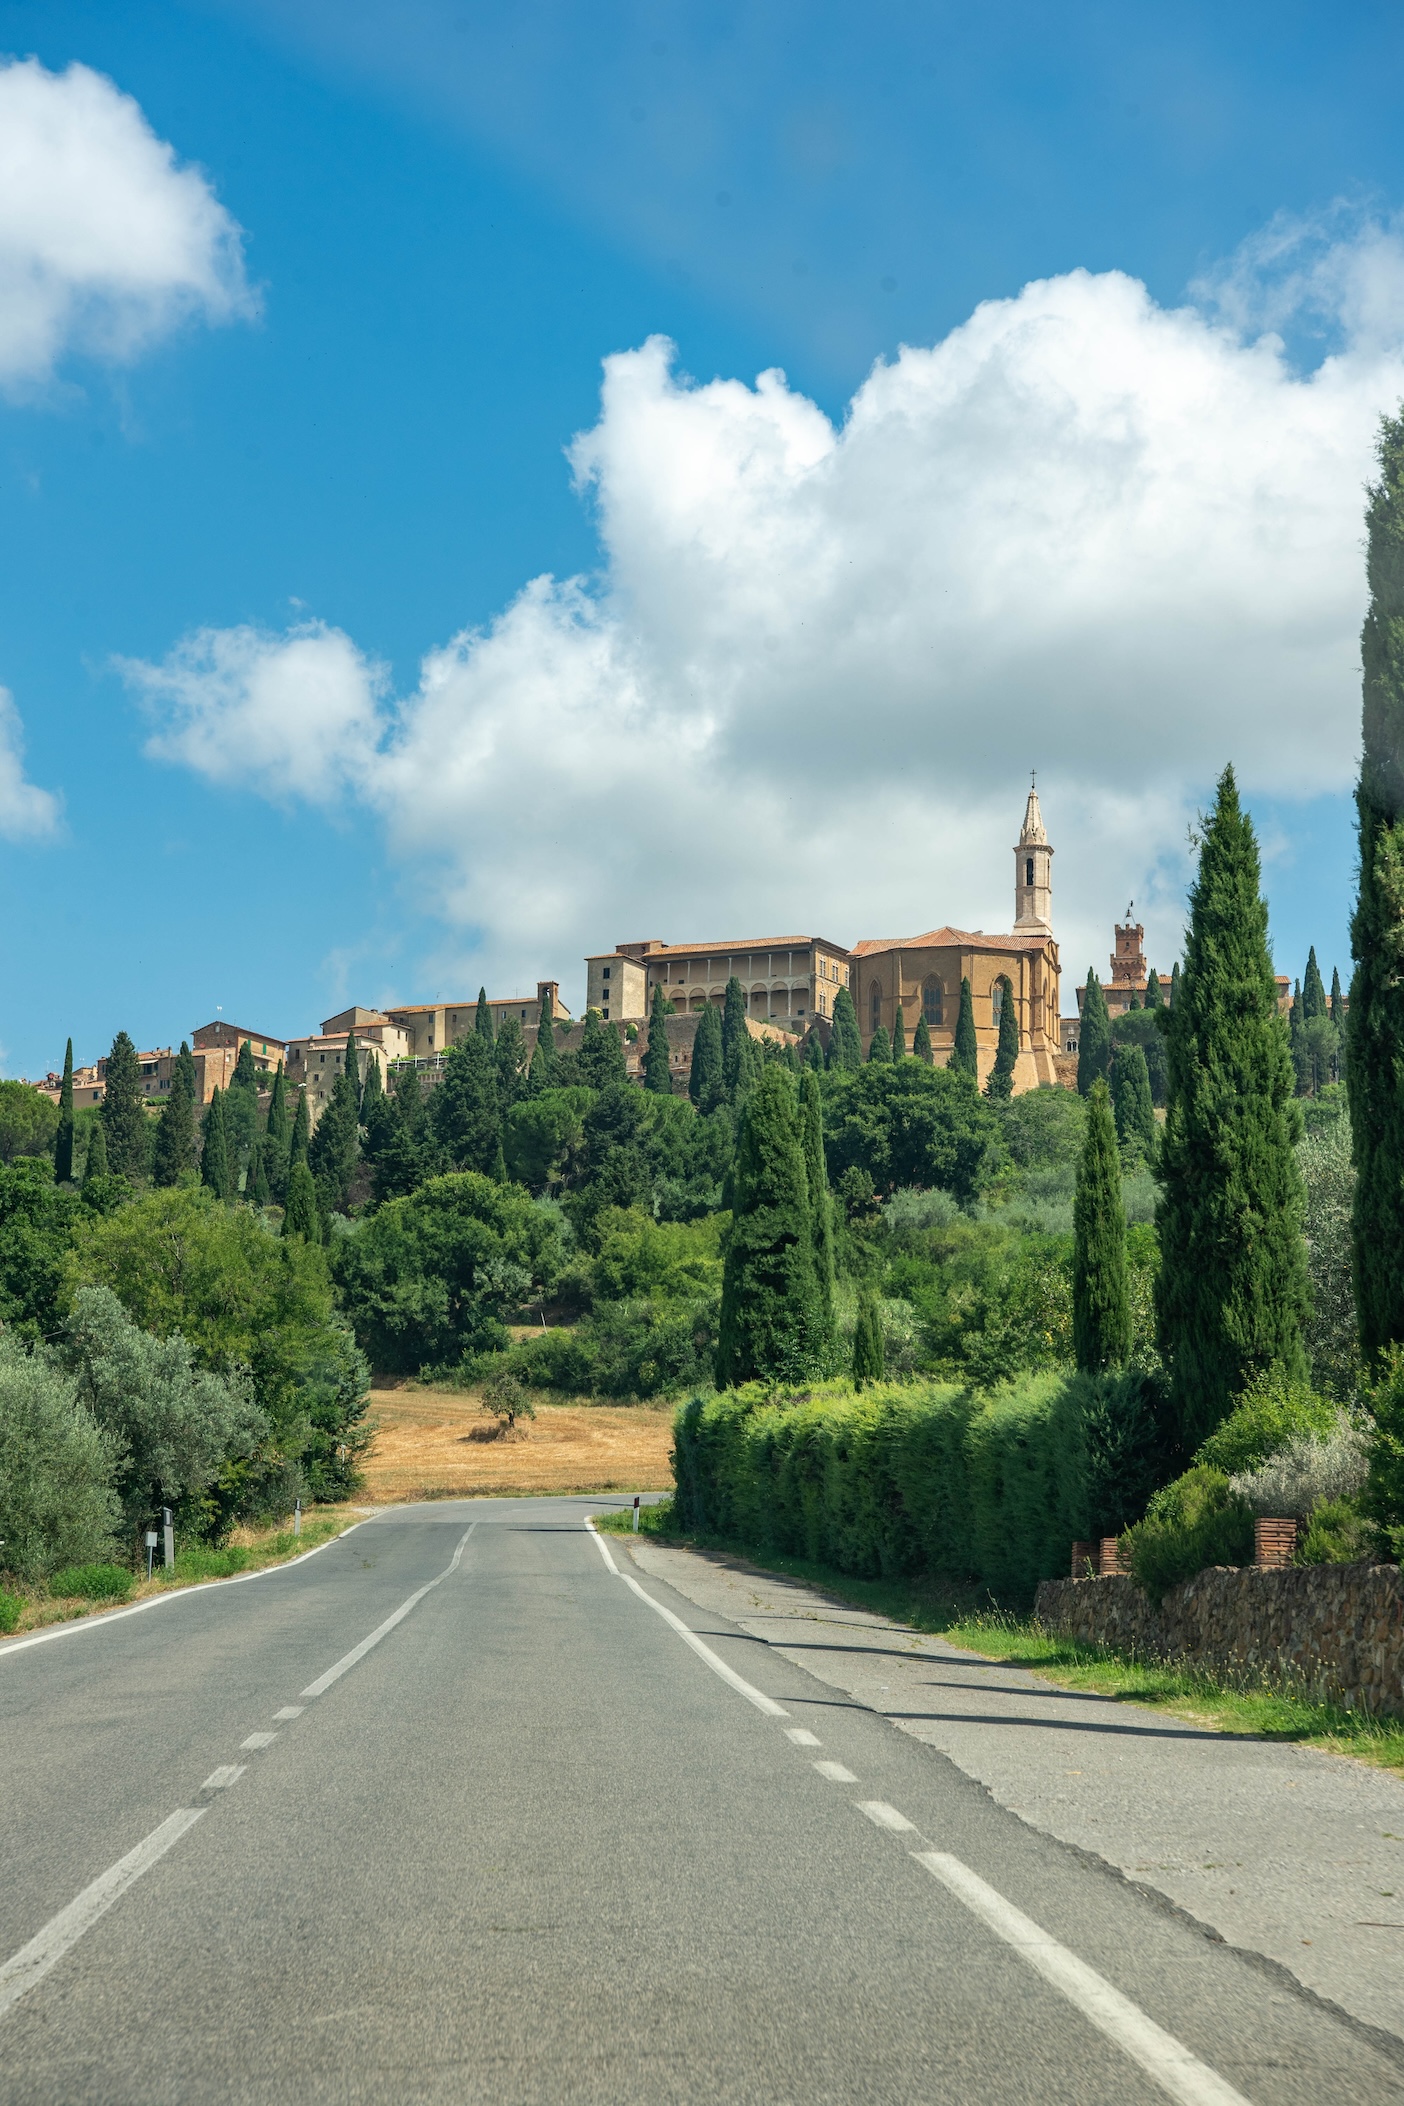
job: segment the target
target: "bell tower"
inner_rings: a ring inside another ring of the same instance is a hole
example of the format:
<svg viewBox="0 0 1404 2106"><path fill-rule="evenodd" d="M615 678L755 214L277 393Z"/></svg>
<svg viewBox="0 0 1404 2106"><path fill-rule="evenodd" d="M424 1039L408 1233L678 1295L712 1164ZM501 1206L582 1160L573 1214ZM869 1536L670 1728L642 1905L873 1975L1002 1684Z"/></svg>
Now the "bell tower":
<svg viewBox="0 0 1404 2106"><path fill-rule="evenodd" d="M1051 932L1051 861L1053 850L1046 835L1036 788L1036 778L1032 778L1019 842L1016 846L1015 933Z"/></svg>

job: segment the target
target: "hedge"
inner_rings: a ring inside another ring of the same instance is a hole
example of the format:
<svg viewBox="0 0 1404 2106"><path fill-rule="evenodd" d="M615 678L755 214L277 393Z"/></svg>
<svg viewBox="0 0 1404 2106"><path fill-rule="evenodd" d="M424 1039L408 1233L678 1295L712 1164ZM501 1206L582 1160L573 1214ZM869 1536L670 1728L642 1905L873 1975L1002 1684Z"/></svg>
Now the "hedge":
<svg viewBox="0 0 1404 2106"><path fill-rule="evenodd" d="M753 1548L798 1556L862 1577L931 1576L982 1583L1001 1599L1027 1603L1040 1579L1066 1574L1071 1543L1089 1536L1087 1444L1082 1430L1088 1378L1049 1373L1026 1376L987 1393L939 1383L870 1386L860 1394L835 1384L788 1399L752 1386L686 1403L674 1419L675 1514L681 1528Z"/></svg>

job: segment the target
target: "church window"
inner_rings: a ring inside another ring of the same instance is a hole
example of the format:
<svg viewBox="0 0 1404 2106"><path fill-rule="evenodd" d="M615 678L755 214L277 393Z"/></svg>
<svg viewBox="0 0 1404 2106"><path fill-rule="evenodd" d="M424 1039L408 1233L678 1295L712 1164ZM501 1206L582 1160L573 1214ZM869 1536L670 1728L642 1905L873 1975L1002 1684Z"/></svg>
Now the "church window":
<svg viewBox="0 0 1404 2106"><path fill-rule="evenodd" d="M938 980L931 978L925 982L922 992L923 1015L929 1027L941 1027L943 1020L943 990Z"/></svg>
<svg viewBox="0 0 1404 2106"><path fill-rule="evenodd" d="M1025 864L1025 884L1031 887L1035 884L1034 869L1034 861L1033 857L1027 857Z"/></svg>
<svg viewBox="0 0 1404 2106"><path fill-rule="evenodd" d="M870 987L870 1029L875 1032L881 1024L881 1007L882 997L880 984L874 980Z"/></svg>
<svg viewBox="0 0 1404 2106"><path fill-rule="evenodd" d="M991 998L993 1023L997 1028L1001 1019L1004 996L1004 986L1002 981L997 981L992 990Z"/></svg>

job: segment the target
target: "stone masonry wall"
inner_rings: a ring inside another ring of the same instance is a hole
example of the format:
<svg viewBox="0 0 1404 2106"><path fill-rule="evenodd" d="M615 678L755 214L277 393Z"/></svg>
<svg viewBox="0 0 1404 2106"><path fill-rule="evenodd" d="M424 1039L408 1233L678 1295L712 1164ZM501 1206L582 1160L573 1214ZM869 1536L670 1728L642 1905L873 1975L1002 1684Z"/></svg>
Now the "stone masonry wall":
<svg viewBox="0 0 1404 2106"><path fill-rule="evenodd" d="M1404 1583L1399 1566L1360 1563L1272 1569L1210 1567L1166 1594L1159 1612L1130 1577L1047 1580L1038 1588L1037 1613L1049 1630L1084 1643L1132 1651L1144 1659L1184 1661L1239 1683L1265 1682L1366 1712L1404 1716Z"/></svg>

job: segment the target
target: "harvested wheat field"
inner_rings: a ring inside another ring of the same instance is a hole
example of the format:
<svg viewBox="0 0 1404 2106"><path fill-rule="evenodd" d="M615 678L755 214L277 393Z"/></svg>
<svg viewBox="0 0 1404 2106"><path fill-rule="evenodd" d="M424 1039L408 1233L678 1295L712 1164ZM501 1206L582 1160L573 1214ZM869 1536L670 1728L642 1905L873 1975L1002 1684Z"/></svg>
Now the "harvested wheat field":
<svg viewBox="0 0 1404 2106"><path fill-rule="evenodd" d="M456 1496L670 1490L671 1409L652 1406L539 1405L536 1420L521 1422L514 1435L495 1435L496 1422L483 1412L476 1393L424 1388L373 1388L371 1407L381 1429L363 1466L368 1496L378 1503Z"/></svg>

